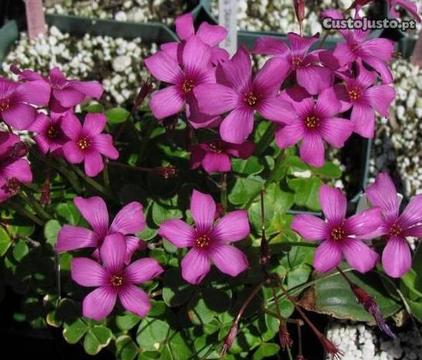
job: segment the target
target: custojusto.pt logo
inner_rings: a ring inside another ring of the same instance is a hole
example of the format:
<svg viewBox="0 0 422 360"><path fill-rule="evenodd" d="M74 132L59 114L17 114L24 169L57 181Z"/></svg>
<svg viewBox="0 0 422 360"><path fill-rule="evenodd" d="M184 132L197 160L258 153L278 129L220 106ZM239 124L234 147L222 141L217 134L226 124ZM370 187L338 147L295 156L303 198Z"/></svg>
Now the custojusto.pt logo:
<svg viewBox="0 0 422 360"><path fill-rule="evenodd" d="M358 18L354 18L350 17L342 19L338 19L330 17L326 17L322 19L322 25L324 29L331 30L337 30L356 29L363 30L388 29L397 29L405 31L407 30L416 29L416 21L412 19L406 20L388 19L390 18L380 19L370 19L366 17Z"/></svg>

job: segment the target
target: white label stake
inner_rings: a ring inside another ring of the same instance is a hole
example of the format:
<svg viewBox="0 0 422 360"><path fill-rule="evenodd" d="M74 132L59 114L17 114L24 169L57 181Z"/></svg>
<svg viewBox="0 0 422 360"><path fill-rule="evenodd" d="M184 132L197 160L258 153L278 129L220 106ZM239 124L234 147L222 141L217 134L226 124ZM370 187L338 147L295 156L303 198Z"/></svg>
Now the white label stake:
<svg viewBox="0 0 422 360"><path fill-rule="evenodd" d="M236 52L237 48L237 0L219 0L219 24L227 29L228 33L227 37L223 43L222 42L222 47L228 51L231 56Z"/></svg>

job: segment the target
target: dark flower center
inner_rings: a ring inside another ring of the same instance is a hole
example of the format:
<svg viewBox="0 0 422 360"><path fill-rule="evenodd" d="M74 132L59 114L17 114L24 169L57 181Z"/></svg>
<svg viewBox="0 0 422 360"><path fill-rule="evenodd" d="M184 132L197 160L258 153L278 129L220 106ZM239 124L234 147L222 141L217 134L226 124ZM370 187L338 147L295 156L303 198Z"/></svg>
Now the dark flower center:
<svg viewBox="0 0 422 360"><path fill-rule="evenodd" d="M305 126L309 129L315 129L319 127L320 125L320 119L317 117L313 115L310 115L305 118Z"/></svg>
<svg viewBox="0 0 422 360"><path fill-rule="evenodd" d="M122 286L124 282L123 276L121 275L112 275L110 279L110 282L112 286L117 288Z"/></svg>
<svg viewBox="0 0 422 360"><path fill-rule="evenodd" d="M87 150L90 146L91 145L89 139L85 137L81 137L77 143L78 147L82 150Z"/></svg>
<svg viewBox="0 0 422 360"><path fill-rule="evenodd" d="M244 99L245 103L251 107L252 107L256 105L258 101L258 96L256 95L252 92L248 92L245 96Z"/></svg>
<svg viewBox="0 0 422 360"><path fill-rule="evenodd" d="M194 86L194 81L189 79L187 79L183 81L182 85L182 89L185 94L189 93L193 90Z"/></svg>
<svg viewBox="0 0 422 360"><path fill-rule="evenodd" d="M389 230L389 235L392 236L398 236L396 237L402 236L403 232L403 229L396 223L392 225Z"/></svg>
<svg viewBox="0 0 422 360"><path fill-rule="evenodd" d="M344 240L346 236L346 232L344 230L342 226L337 226L331 230L330 237L331 240L336 241L342 241Z"/></svg>
<svg viewBox="0 0 422 360"><path fill-rule="evenodd" d="M291 61L293 66L297 68L298 67L300 67L303 61L304 60L300 57L296 56L293 56Z"/></svg>
<svg viewBox="0 0 422 360"><path fill-rule="evenodd" d="M47 131L47 134L48 138L53 139L57 138L58 136L58 132L57 128L53 125L50 125Z"/></svg>
<svg viewBox="0 0 422 360"><path fill-rule="evenodd" d="M196 238L194 244L195 248L200 249L204 249L208 248L211 242L211 239L209 235L207 234L202 234Z"/></svg>
<svg viewBox="0 0 422 360"><path fill-rule="evenodd" d="M9 99L1 99L0 102L0 112L6 111L8 110L10 106L10 102Z"/></svg>
<svg viewBox="0 0 422 360"><path fill-rule="evenodd" d="M354 88L350 88L348 91L348 93L350 100L355 101L356 101L361 97L361 93L359 89L355 87Z"/></svg>
<svg viewBox="0 0 422 360"><path fill-rule="evenodd" d="M20 181L15 178L11 178L2 186L2 190L4 190L4 192L12 196L17 194L19 192L20 188Z"/></svg>
<svg viewBox="0 0 422 360"><path fill-rule="evenodd" d="M223 151L223 150L220 145L216 142L212 142L208 144L208 146L212 152L217 153L222 153Z"/></svg>
<svg viewBox="0 0 422 360"><path fill-rule="evenodd" d="M170 165L168 166L161 167L158 169L158 173L166 180L167 180L176 176L177 174L177 170L175 166Z"/></svg>

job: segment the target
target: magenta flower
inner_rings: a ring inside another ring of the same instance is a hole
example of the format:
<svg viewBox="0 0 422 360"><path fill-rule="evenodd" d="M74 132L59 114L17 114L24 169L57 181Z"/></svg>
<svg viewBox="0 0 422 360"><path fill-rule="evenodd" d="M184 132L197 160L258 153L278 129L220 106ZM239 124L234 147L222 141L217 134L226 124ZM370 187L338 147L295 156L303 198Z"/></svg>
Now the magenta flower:
<svg viewBox="0 0 422 360"><path fill-rule="evenodd" d="M421 18L419 14L418 8L416 3L415 3L410 0L387 0L387 2L389 10L389 14L395 18L399 18L400 16L399 12L397 11L397 7L399 7L403 9L409 13L417 22L421 22Z"/></svg>
<svg viewBox="0 0 422 360"><path fill-rule="evenodd" d="M166 52L177 61L180 56L180 52L183 48L185 42L195 35L204 43L211 47L211 63L215 65L221 62L229 59L229 55L226 50L222 49L218 45L224 40L227 35L227 31L224 27L217 25L212 25L206 22L201 23L196 34L195 31L193 21L193 17L191 13L187 13L176 18L175 23L177 36L183 41L181 43L173 42L166 43L160 46L160 49Z"/></svg>
<svg viewBox="0 0 422 360"><path fill-rule="evenodd" d="M422 195L414 196L400 215L400 204L394 184L388 174L382 173L377 176L375 183L368 187L365 192L367 197L372 205L378 207L382 210L382 223L380 227L376 232L379 235L383 235L387 242L382 255L382 263L385 271L389 276L397 278L402 276L410 269L412 260L411 253L406 237L422 237Z"/></svg>
<svg viewBox="0 0 422 360"><path fill-rule="evenodd" d="M320 167L324 165L324 141L337 148L341 148L353 132L354 126L350 120L336 117L340 110L340 103L337 99L333 88L329 88L321 92L316 102L311 98L306 98L301 101L291 101L297 115L297 117L292 123L280 128L276 132L276 142L279 147L284 149L300 142L300 156L302 160L314 167Z"/></svg>
<svg viewBox="0 0 422 360"><path fill-rule="evenodd" d="M358 29L353 30L343 30L339 31L347 42L338 44L337 45L332 54L332 55L338 62L338 66L343 67L348 66L356 61L360 59L365 64L373 68L376 72L380 74L381 78L384 83L391 83L393 80L392 74L389 68L388 64L392 58L394 47L394 42L388 39L382 38L369 38L370 31L365 31ZM323 16L338 19L343 19L343 14L336 10L331 9L323 12Z"/></svg>
<svg viewBox="0 0 422 360"><path fill-rule="evenodd" d="M377 208L366 210L346 219L347 202L346 198L340 190L326 185L322 185L319 194L321 207L326 219L325 221L313 215L303 214L294 217L291 227L307 241L321 241L320 245L317 247L314 258L314 266L317 271L322 272L327 272L338 266L344 256L349 265L354 269L362 273L369 271L375 266L378 258L378 254L367 246L362 240L370 238L372 232L378 228L382 222L381 215L381 210Z"/></svg>
<svg viewBox="0 0 422 360"><path fill-rule="evenodd" d="M199 284L210 270L211 262L215 264L220 271L233 277L237 276L248 267L248 261L245 255L238 249L229 243L241 240L248 236L250 231L247 212L243 210L234 211L224 216L214 224L214 219L216 212L216 205L211 196L194 190L192 195L190 208L195 224L193 227L178 219L167 220L160 225L159 234L180 249L187 247L191 248L183 259L181 264L182 270L182 277L188 282L192 284Z"/></svg>
<svg viewBox="0 0 422 360"><path fill-rule="evenodd" d="M294 116L292 107L277 96L281 85L287 74L288 70L286 61L281 58L275 58L268 60L260 71L252 79L252 70L250 57L246 50L241 48L236 53L231 60L218 65L216 74L218 83L200 85L193 90L201 112L212 115L216 115L229 112L220 125L220 135L224 141L235 144L242 144L253 131L254 115L256 111L265 118L284 124L289 123Z"/></svg>
<svg viewBox="0 0 422 360"><path fill-rule="evenodd" d="M152 94L151 105L151 109L154 115L158 120L179 113L186 105L190 106L194 101L193 90L201 84L215 82L215 70L211 68L210 61L211 51L209 46L205 44L196 36L192 36L186 42L183 48L182 55L182 68L175 59L163 51L159 51L145 60L145 65L154 77L171 85L163 89L156 91Z"/></svg>
<svg viewBox="0 0 422 360"><path fill-rule="evenodd" d="M74 281L80 285L86 287L98 287L86 296L83 301L83 316L99 321L103 319L109 315L113 309L118 298L125 309L141 317L145 317L148 313L151 307L149 296L141 289L135 285L152 280L163 272L163 269L155 259L149 258L143 258L135 261L126 266L125 260L127 251L125 241L123 235L117 233L106 236L103 244L100 249L100 254L101 264L89 258L73 258L71 264L71 276Z"/></svg>
<svg viewBox="0 0 422 360"><path fill-rule="evenodd" d="M220 140L216 140L196 145L192 147L191 164L191 168L195 169L201 166L207 173L220 172L229 172L231 169L231 157L235 157L243 159L249 158L252 154L255 148L254 144L250 142L246 142L240 145L232 144Z"/></svg>
<svg viewBox="0 0 422 360"><path fill-rule="evenodd" d="M333 74L330 69L320 65L319 55L319 51L309 51L312 45L318 41L319 36L317 35L310 37L302 37L295 33L289 33L287 36L290 48L283 41L270 37L261 37L256 42L253 52L259 54L280 56L285 58L289 66L289 71L295 73L297 83L304 88L312 95L318 94L323 90L331 86L333 82Z"/></svg>
<svg viewBox="0 0 422 360"><path fill-rule="evenodd" d="M92 230L77 226L69 225L64 225L58 235L55 250L60 253L85 248L99 248L106 236L118 233L124 235L127 245L127 259L129 260L135 251L144 249L146 246L145 242L139 239L135 234L142 231L145 227L145 218L143 212L143 206L137 202L132 202L123 207L118 213L109 226L109 216L106 204L102 198L95 196L87 199L79 197L74 198L74 202L84 219L91 225Z"/></svg>
<svg viewBox="0 0 422 360"><path fill-rule="evenodd" d="M78 164L84 162L84 166L85 172L88 176L93 177L97 176L104 168L103 156L110 159L115 160L120 156L113 144L113 139L111 135L102 133L106 125L107 121L105 115L98 113L90 113L86 115L83 127L78 119L73 113L69 112L65 114L62 124L62 129L64 133L70 140L63 145L63 152L67 161L73 164Z"/></svg>
<svg viewBox="0 0 422 360"><path fill-rule="evenodd" d="M339 85L335 87L337 97L342 104L341 113L352 108L351 119L355 126L354 131L360 135L367 138L373 138L375 131L375 111L385 117L389 117L389 108L395 96L395 91L393 87L386 85L373 86L376 79L376 74L367 70L361 63L357 63L359 71L356 79L344 77L344 85Z"/></svg>
<svg viewBox="0 0 422 360"><path fill-rule="evenodd" d="M19 83L0 77L0 118L8 125L19 130L25 130L32 124L36 117L37 113L35 106L43 106L47 105L50 97L50 90L48 84L42 80L38 80L25 83Z"/></svg>
<svg viewBox="0 0 422 360"><path fill-rule="evenodd" d="M51 113L50 117L42 113L39 113L35 121L31 126L29 130L30 130L36 133L34 138L42 154L52 153L55 154L61 154L61 150L64 144L70 140L64 133L62 129L62 123L66 117L64 113Z"/></svg>
<svg viewBox="0 0 422 360"><path fill-rule="evenodd" d="M81 103L88 98L92 98L99 99L103 93L103 88L101 84L96 81L88 81L68 80L57 66L50 70L48 79L52 90L51 95L50 107L55 112L63 112Z"/></svg>
<svg viewBox="0 0 422 360"><path fill-rule="evenodd" d="M27 160L23 158L27 153L26 146L20 141L19 137L13 134L5 132L0 132L0 202L3 202L15 195L19 192L21 184L28 184L32 182L32 174L30 166Z"/></svg>

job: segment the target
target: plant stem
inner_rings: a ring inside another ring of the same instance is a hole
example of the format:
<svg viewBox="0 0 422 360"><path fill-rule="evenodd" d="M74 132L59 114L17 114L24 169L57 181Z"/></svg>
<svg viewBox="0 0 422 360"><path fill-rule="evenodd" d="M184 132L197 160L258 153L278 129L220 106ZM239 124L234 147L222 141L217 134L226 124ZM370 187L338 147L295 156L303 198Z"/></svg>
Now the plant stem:
<svg viewBox="0 0 422 360"><path fill-rule="evenodd" d="M273 135L275 127L275 125L271 123L267 128L261 138L258 142L256 146L255 153L255 155L259 157L268 147L271 143L273 139Z"/></svg>
<svg viewBox="0 0 422 360"><path fill-rule="evenodd" d="M225 172L221 174L220 193L220 201L223 208L226 212L228 204L227 199L227 172L226 174Z"/></svg>
<svg viewBox="0 0 422 360"><path fill-rule="evenodd" d="M47 213L36 198L30 193L28 191L28 193L21 191L18 195L24 202L28 203L37 214L38 215L42 218L47 221L51 218L50 214Z"/></svg>
<svg viewBox="0 0 422 360"><path fill-rule="evenodd" d="M100 193L104 195L108 198L114 200L114 198L110 191L93 179L85 175L77 166L72 167L76 174L89 185Z"/></svg>
<svg viewBox="0 0 422 360"><path fill-rule="evenodd" d="M154 168L148 168L136 166L132 166L127 164L116 162L110 162L109 165L117 167L125 168L126 169L136 171L151 172L155 170Z"/></svg>
<svg viewBox="0 0 422 360"><path fill-rule="evenodd" d="M26 217L35 223L40 226L44 226L44 222L35 215L29 211L21 205L17 203L11 202L9 201L7 206L11 208L21 215Z"/></svg>
<svg viewBox="0 0 422 360"><path fill-rule="evenodd" d="M281 242L280 245L293 246L306 247L310 247L314 248L318 246L318 244L311 243L305 242Z"/></svg>

